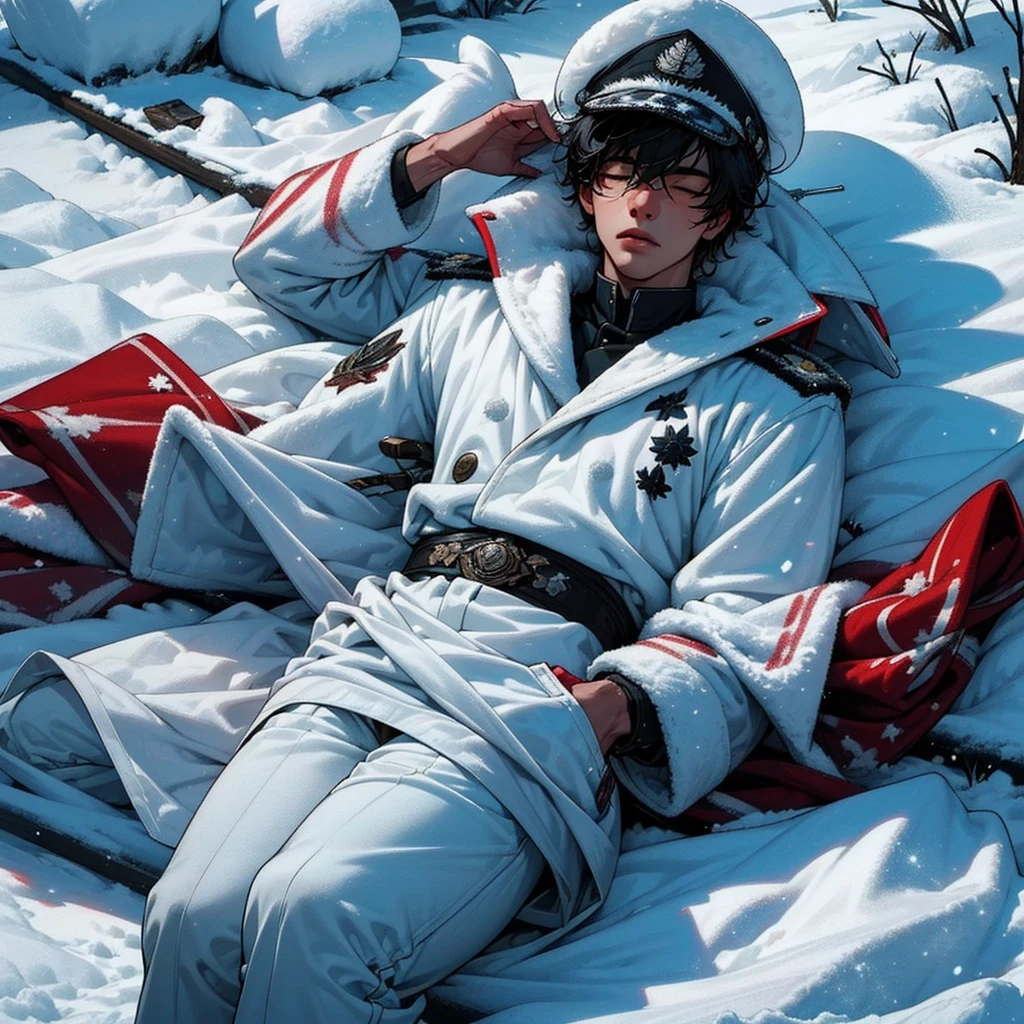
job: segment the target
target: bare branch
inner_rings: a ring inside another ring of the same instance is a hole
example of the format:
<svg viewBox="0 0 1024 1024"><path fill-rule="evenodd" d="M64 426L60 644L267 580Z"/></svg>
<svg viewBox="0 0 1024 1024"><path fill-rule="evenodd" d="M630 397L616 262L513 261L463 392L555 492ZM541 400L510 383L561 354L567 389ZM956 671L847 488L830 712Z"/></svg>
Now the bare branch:
<svg viewBox="0 0 1024 1024"><path fill-rule="evenodd" d="M819 0L820 5L823 9L831 23L836 23L839 13L840 0Z"/></svg>
<svg viewBox="0 0 1024 1024"><path fill-rule="evenodd" d="M1000 158L990 151L979 147L975 148L974 152L987 157L996 163L1003 175L1005 181L1009 181L1010 173L1005 164Z"/></svg>
<svg viewBox="0 0 1024 1024"><path fill-rule="evenodd" d="M914 69L914 63L917 54L926 36L926 32L922 32L914 37L914 45L909 57L906 74L904 80L904 84L908 84L917 76L919 69Z"/></svg>
<svg viewBox="0 0 1024 1024"><path fill-rule="evenodd" d="M942 106L938 108L940 113L951 132L959 131L959 127L954 110L944 87L940 79L936 78L935 83L938 89L943 102Z"/></svg>
<svg viewBox="0 0 1024 1024"><path fill-rule="evenodd" d="M906 84L915 79L919 69L914 68L916 55L925 37L925 33L921 33L913 37L914 45L910 54L906 70L902 79L895 65L896 50L887 51L880 40L876 39L876 43L883 60L883 65L882 69L861 65L856 66L858 70L881 77L894 85Z"/></svg>
<svg viewBox="0 0 1024 1024"><path fill-rule="evenodd" d="M956 0L949 0L956 15L950 11L947 0L916 0L915 4L906 3L901 0L882 0L883 4L918 14L939 33L940 43L952 47L956 53L961 53L966 47L974 45L973 37L967 28L964 16L969 0L964 0L963 6L958 6Z"/></svg>

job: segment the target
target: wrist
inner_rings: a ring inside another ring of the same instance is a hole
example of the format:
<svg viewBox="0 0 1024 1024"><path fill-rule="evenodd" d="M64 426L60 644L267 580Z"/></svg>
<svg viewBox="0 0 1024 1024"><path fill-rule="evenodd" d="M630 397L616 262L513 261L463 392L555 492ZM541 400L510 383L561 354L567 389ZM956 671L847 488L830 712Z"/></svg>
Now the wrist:
<svg viewBox="0 0 1024 1024"><path fill-rule="evenodd" d="M618 740L631 732L631 722L629 712L629 705L625 692L611 679L600 679L590 682L579 683L572 688L572 695L584 709L598 739L603 754L607 753L610 747Z"/></svg>
<svg viewBox="0 0 1024 1024"><path fill-rule="evenodd" d="M436 142L438 136L434 135L414 145L406 152L405 160L407 177L416 193L421 193L457 168L438 154Z"/></svg>

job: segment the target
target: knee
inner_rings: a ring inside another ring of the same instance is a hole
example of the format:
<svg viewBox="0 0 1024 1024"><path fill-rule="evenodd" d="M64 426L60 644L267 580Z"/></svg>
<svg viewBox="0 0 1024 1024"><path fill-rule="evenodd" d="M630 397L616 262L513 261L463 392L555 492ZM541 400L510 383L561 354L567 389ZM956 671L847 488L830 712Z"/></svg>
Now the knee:
<svg viewBox="0 0 1024 1024"><path fill-rule="evenodd" d="M29 764L89 795L118 807L130 807L130 800L99 734L82 700L67 679L52 679L37 684L16 698L0 720L0 747Z"/></svg>
<svg viewBox="0 0 1024 1024"><path fill-rule="evenodd" d="M275 945L289 950L298 957L331 965L330 972L337 978L344 975L357 987L365 989L364 996L379 986L378 973L408 953L401 939L399 922L381 913L382 893L386 880L375 880L357 865L331 859L330 865L318 864L318 857L297 863L285 854L272 859L258 873L249 892L243 931L246 948L272 938Z"/></svg>
<svg viewBox="0 0 1024 1024"><path fill-rule="evenodd" d="M162 958L171 955L174 960L197 966L207 962L217 962L226 956L230 962L232 950L236 969L239 943L238 928L238 907L244 899L244 892L232 892L232 887L222 879L211 879L204 873L197 876L187 863L177 865L173 857L166 870L148 895L142 927L142 944L144 960L148 963L158 956ZM237 907L232 915L232 902Z"/></svg>

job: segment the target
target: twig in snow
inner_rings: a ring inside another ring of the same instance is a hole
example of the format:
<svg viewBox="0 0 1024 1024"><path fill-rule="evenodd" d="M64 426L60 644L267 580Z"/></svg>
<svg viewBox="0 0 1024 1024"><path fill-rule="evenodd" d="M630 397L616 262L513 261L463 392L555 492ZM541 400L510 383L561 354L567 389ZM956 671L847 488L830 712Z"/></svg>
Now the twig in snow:
<svg viewBox="0 0 1024 1024"><path fill-rule="evenodd" d="M996 94L993 98L1010 145L1010 163L1008 169L996 159L1004 173L1004 180L1014 185L1024 185L1024 133L1021 128L1024 123L1024 18L1021 11L1020 0L1012 0L1009 11L1005 0L990 0L1015 37L1017 62L1017 84L1014 88L1008 65L1002 68L1008 99L1015 123L1011 123Z"/></svg>
<svg viewBox="0 0 1024 1024"><path fill-rule="evenodd" d="M918 14L926 20L931 27L935 28L939 35L940 48L952 47L956 53L961 53L964 49L974 46L974 40L966 21L966 11L970 0L959 4L953 0L918 0L913 4L905 3L900 0L881 0L884 4Z"/></svg>
<svg viewBox="0 0 1024 1024"><path fill-rule="evenodd" d="M830 23L834 23L838 20L839 12L840 0L819 0L820 5L826 14Z"/></svg>
<svg viewBox="0 0 1024 1024"><path fill-rule="evenodd" d="M876 43L883 59L883 67L880 69L862 65L858 65L857 70L876 75L885 79L894 85L907 84L915 79L920 69L914 66L917 53L925 38L925 32L913 36L914 44L908 60L906 71L902 79L896 68L894 60L897 51L886 51L880 41L876 38Z"/></svg>
<svg viewBox="0 0 1024 1024"><path fill-rule="evenodd" d="M938 89L942 99L942 106L938 108L940 113L948 127L950 132L955 132L959 130L959 126L951 103L944 87L939 78L935 78L935 83Z"/></svg>

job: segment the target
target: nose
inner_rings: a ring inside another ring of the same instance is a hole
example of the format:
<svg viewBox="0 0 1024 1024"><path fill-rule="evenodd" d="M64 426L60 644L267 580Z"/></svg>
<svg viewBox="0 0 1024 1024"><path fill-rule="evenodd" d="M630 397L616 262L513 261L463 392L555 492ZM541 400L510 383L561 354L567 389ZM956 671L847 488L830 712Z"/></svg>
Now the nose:
<svg viewBox="0 0 1024 1024"><path fill-rule="evenodd" d="M640 182L629 191L629 213L635 220L646 220L651 219L655 216L657 200L654 189L648 183Z"/></svg>

